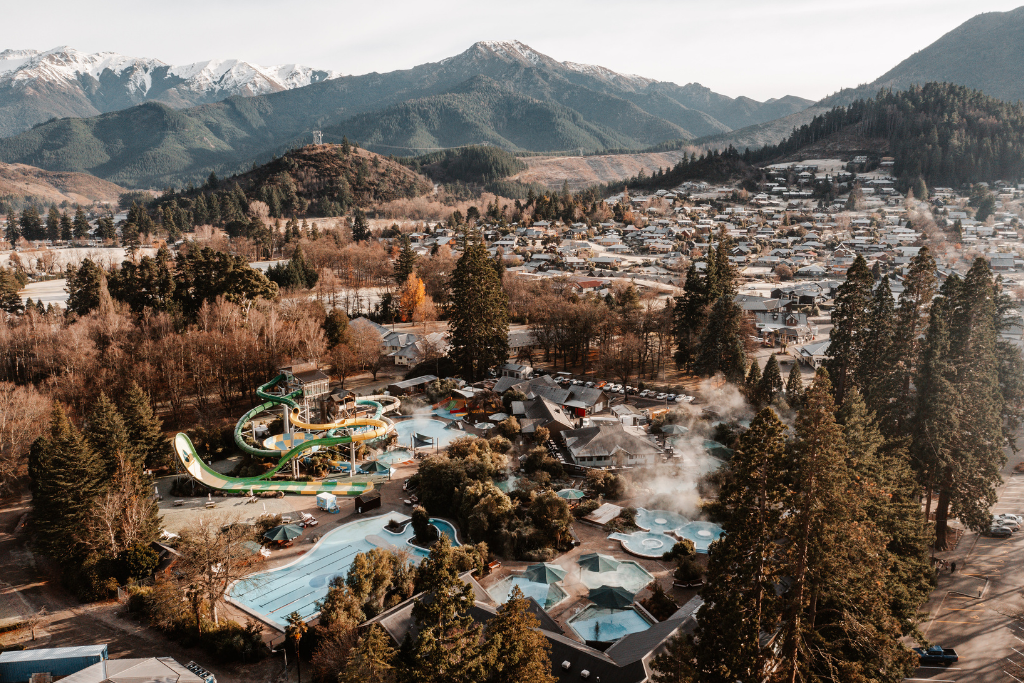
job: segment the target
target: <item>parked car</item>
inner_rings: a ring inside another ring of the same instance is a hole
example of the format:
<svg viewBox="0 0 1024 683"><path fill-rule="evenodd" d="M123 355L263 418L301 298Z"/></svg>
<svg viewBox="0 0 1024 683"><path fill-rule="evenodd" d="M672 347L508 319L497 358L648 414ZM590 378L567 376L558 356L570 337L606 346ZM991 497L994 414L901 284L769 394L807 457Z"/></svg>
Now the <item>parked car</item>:
<svg viewBox="0 0 1024 683"><path fill-rule="evenodd" d="M673 400L677 403L682 403L687 397L683 395L679 395Z"/></svg>
<svg viewBox="0 0 1024 683"><path fill-rule="evenodd" d="M677 395L673 393L669 393L667 397L667 398L669 401L673 401L675 400Z"/></svg>
<svg viewBox="0 0 1024 683"><path fill-rule="evenodd" d="M617 395L618 394L623 395L626 393L624 388L621 387L616 390Z"/></svg>
<svg viewBox="0 0 1024 683"><path fill-rule="evenodd" d="M1012 536L1013 531L1009 527L998 524L993 524L988 528L987 535L998 538L1004 538Z"/></svg>
<svg viewBox="0 0 1024 683"><path fill-rule="evenodd" d="M588 388L590 388L594 387L594 382L592 381L587 381L584 386Z"/></svg>
<svg viewBox="0 0 1024 683"><path fill-rule="evenodd" d="M657 400L664 400L667 398L667 394L662 392L657 394L656 397Z"/></svg>
<svg viewBox="0 0 1024 683"><path fill-rule="evenodd" d="M1007 513L1002 513L1004 514L995 515L993 519L997 521L1006 519L1013 520L1019 523L1024 523L1024 517L1018 515Z"/></svg>
<svg viewBox="0 0 1024 683"><path fill-rule="evenodd" d="M955 650L951 648L943 648L937 645L934 645L927 648L913 648L914 652L919 655L921 666L933 666L935 665L948 666L959 661L959 657Z"/></svg>
<svg viewBox="0 0 1024 683"><path fill-rule="evenodd" d="M645 389L645 390L640 391L639 396L639 397L644 398L646 398L650 393L650 391Z"/></svg>
<svg viewBox="0 0 1024 683"><path fill-rule="evenodd" d="M1020 529L1020 522L1014 517L1001 517L1001 516L993 519L991 524L999 526L1004 526L1011 529L1014 533Z"/></svg>

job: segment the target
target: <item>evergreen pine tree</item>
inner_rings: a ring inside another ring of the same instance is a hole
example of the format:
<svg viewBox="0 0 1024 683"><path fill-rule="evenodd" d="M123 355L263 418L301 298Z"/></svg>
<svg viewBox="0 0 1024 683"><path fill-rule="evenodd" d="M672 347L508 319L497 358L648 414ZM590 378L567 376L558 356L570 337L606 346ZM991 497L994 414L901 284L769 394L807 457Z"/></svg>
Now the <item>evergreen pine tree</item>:
<svg viewBox="0 0 1024 683"><path fill-rule="evenodd" d="M771 651L761 647L761 634L775 632L781 617L782 602L774 589L784 575L783 557L775 541L780 536L789 498L785 427L771 408L763 408L741 438L714 507L728 534L714 544L710 553L706 585L702 592L705 603L699 614L696 634L701 645L697 652L697 668L702 682L729 683L739 680L761 681L768 675L772 662Z"/></svg>
<svg viewBox="0 0 1024 683"><path fill-rule="evenodd" d="M1001 481L1000 471L1004 463L1002 418L1003 400L1000 387L997 346L999 313L996 306L996 292L987 261L978 257L962 282L952 275L943 286L941 298L933 303L932 321L922 356L922 370L917 388L920 402L915 420L918 433L915 443L928 489L939 493L935 514L936 548L945 548L950 512L969 528L980 530L986 527L990 518L989 509L996 499L995 488Z"/></svg>
<svg viewBox="0 0 1024 683"><path fill-rule="evenodd" d="M756 358L752 360L745 381L745 391L748 398L755 406L759 406L765 403L761 394L760 395L762 377L759 365Z"/></svg>
<svg viewBox="0 0 1024 683"><path fill-rule="evenodd" d="M431 599L418 601L413 608L412 615L418 627L418 632L410 650L411 666L408 679L413 683L463 683L482 679L485 666L480 644L481 627L474 622L470 612L474 605L474 595L471 587L461 580L450 540L442 533L431 549L429 556L420 565L418 582L431 588Z"/></svg>
<svg viewBox="0 0 1024 683"><path fill-rule="evenodd" d="M61 221L61 217L60 213L55 206L51 206L48 212L46 224L46 238L54 242L60 240L61 236L61 230L60 225Z"/></svg>
<svg viewBox="0 0 1024 683"><path fill-rule="evenodd" d="M489 673L488 680L494 683L518 683L522 681L537 683L556 683L557 679L551 675L550 645L545 637L539 632L540 622L529 609L529 604L519 588L515 587L506 603L499 608L496 615L488 622L484 632L484 655Z"/></svg>
<svg viewBox="0 0 1024 683"><path fill-rule="evenodd" d="M124 420L114 404L102 391L89 414L85 435L90 447L100 457L106 472L106 481L110 481L123 460L141 469L142 455L130 440Z"/></svg>
<svg viewBox="0 0 1024 683"><path fill-rule="evenodd" d="M90 228L85 212L81 207L77 207L73 223L73 236L77 239L84 239L88 237Z"/></svg>
<svg viewBox="0 0 1024 683"><path fill-rule="evenodd" d="M832 313L833 327L830 334L830 341L826 356L825 365L836 393L836 400L841 403L847 388L855 382L855 373L865 345L869 302L871 298L873 279L864 257L859 254L848 271L846 281L838 288Z"/></svg>
<svg viewBox="0 0 1024 683"><path fill-rule="evenodd" d="M33 443L29 457L29 472L32 479L32 523L35 541L44 554L60 562L69 562L81 557L86 553L92 541L89 531L93 506L102 489L105 478L104 467L97 455L70 421L59 403L54 401L48 432Z"/></svg>
<svg viewBox="0 0 1024 683"><path fill-rule="evenodd" d="M349 318L342 309L334 308L326 315L323 325L324 332L328 342L329 347L332 348L342 343L347 339Z"/></svg>
<svg viewBox="0 0 1024 683"><path fill-rule="evenodd" d="M887 539L885 550L885 562L889 569L885 576L886 586L884 592L888 599L889 610L903 629L902 635L910 634L917 622L920 608L931 593L932 570L929 549L934 539L930 526L926 523L920 504L919 490L903 441L886 440L858 390L852 390L837 415L838 422L842 425L848 451L849 466L864 489L864 513Z"/></svg>
<svg viewBox="0 0 1024 683"><path fill-rule="evenodd" d="M170 456L170 444L162 432L162 423L153 410L149 397L134 380L129 387L122 404L122 412L125 426L131 443L138 453L141 465L148 470L168 464Z"/></svg>
<svg viewBox="0 0 1024 683"><path fill-rule="evenodd" d="M694 367L694 372L701 376L711 376L721 372L729 382L739 383L743 381L746 368L746 354L743 340L742 321L742 311L729 294L723 294L715 302L708 316L708 321L701 339L699 352Z"/></svg>
<svg viewBox="0 0 1024 683"><path fill-rule="evenodd" d="M508 321L508 300L501 281L491 264L487 250L477 232L467 234L465 249L449 279L450 301L449 331L448 336L450 344L449 355L462 377L476 382L489 368L504 364L509 358Z"/></svg>
<svg viewBox="0 0 1024 683"><path fill-rule="evenodd" d="M783 390L783 382L779 365L775 354L772 354L765 366L759 385L757 392L762 400L765 404L771 404L774 400Z"/></svg>
<svg viewBox="0 0 1024 683"><path fill-rule="evenodd" d="M105 278L102 270L91 259L85 258L77 269L70 269L66 287L69 297L67 305L68 311L83 316L98 308L100 304L100 297L101 281Z"/></svg>
<svg viewBox="0 0 1024 683"><path fill-rule="evenodd" d="M66 211L61 213L60 222L60 240L67 242L73 238L73 225L71 220Z"/></svg>
<svg viewBox="0 0 1024 683"><path fill-rule="evenodd" d="M412 247L408 235L403 235L401 247L399 254L395 262L394 269L394 279L397 284L402 285L413 271L415 267L417 256Z"/></svg>
<svg viewBox="0 0 1024 683"><path fill-rule="evenodd" d="M799 409L802 402L804 390L801 370L799 366L799 361L795 361L789 373L786 385L786 399L788 404L795 409Z"/></svg>
<svg viewBox="0 0 1024 683"><path fill-rule="evenodd" d="M893 340L895 307L888 276L885 276L875 289L869 306L863 351L857 363L856 376L856 383L878 413L888 401L884 397L889 382L888 375L894 369L879 361L888 357Z"/></svg>
<svg viewBox="0 0 1024 683"><path fill-rule="evenodd" d="M652 674L651 683L697 683L695 665L694 667L695 650L692 636L679 632L666 643L664 650L657 655L651 663Z"/></svg>
<svg viewBox="0 0 1024 683"><path fill-rule="evenodd" d="M674 327L673 332L676 344L675 360L678 367L687 370L691 370L699 352L699 342L706 324L706 311L708 303L705 280L698 271L695 264L691 264L687 271L683 289L684 293L676 299L674 310Z"/></svg>
<svg viewBox="0 0 1024 683"><path fill-rule="evenodd" d="M844 680L878 680L878 672L886 672L884 680L897 682L913 670L913 657L898 639L907 625L898 623L892 612L888 597L878 586L887 580L886 539L867 514L865 500L870 494L869 482L859 481L849 465L846 438L836 419L831 385L826 371L819 370L805 397L805 406L797 416L795 442L792 453L792 504L779 537L787 538L785 574L791 581L783 597L781 641L780 679L792 682L828 677L841 662Z"/></svg>
<svg viewBox="0 0 1024 683"><path fill-rule="evenodd" d="M10 314L14 314L19 313L25 310L25 306L19 293L21 286L17 276L13 270L6 268L0 268L0 310Z"/></svg>
<svg viewBox="0 0 1024 683"><path fill-rule="evenodd" d="M364 212L358 208L354 212L352 222L351 232L353 241L358 242L366 241L370 239L371 235L368 222Z"/></svg>
<svg viewBox="0 0 1024 683"><path fill-rule="evenodd" d="M398 670L393 664L398 652L391 646L390 637L378 624L373 624L365 632L351 652L345 667L338 675L338 683L394 683L397 679Z"/></svg>

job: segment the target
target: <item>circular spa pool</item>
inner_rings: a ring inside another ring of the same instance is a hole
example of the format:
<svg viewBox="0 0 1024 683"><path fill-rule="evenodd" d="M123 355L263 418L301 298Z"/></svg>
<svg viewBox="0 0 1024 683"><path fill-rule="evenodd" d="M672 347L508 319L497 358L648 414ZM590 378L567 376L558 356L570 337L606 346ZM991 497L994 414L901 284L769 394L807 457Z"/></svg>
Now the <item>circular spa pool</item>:
<svg viewBox="0 0 1024 683"><path fill-rule="evenodd" d="M427 417L416 417L395 422L395 428L398 435L398 445L403 448L429 448L436 446L440 449L446 448L454 439L466 436L465 432L461 430L446 429L447 422ZM416 438L414 434L429 438L430 442Z"/></svg>
<svg viewBox="0 0 1024 683"><path fill-rule="evenodd" d="M615 533L610 535L608 539L618 540L626 551L634 555L647 558L659 558L665 553L671 550L676 541L673 537L660 533L640 531L629 534Z"/></svg>
<svg viewBox="0 0 1024 683"><path fill-rule="evenodd" d="M690 520L680 514L666 510L648 510L644 508L638 508L636 514L636 525L644 530L661 534L666 534L671 532L675 529L687 524Z"/></svg>
<svg viewBox="0 0 1024 683"><path fill-rule="evenodd" d="M710 522L698 521L693 521L675 530L675 534L681 538L689 539L693 542L697 552L702 553L707 553L710 544L716 540L725 533L723 528L716 524Z"/></svg>

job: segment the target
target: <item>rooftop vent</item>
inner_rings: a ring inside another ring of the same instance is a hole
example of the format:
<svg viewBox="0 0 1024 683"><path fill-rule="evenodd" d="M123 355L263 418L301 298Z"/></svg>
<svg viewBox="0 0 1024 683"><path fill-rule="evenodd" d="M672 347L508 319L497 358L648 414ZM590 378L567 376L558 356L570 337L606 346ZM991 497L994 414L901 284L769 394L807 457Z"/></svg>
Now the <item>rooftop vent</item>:
<svg viewBox="0 0 1024 683"><path fill-rule="evenodd" d="M563 669L564 670L568 670L571 668L571 664L568 660L564 660L561 665Z"/></svg>
<svg viewBox="0 0 1024 683"><path fill-rule="evenodd" d="M589 671L585 669L581 671L581 678L585 679L589 678L590 673Z"/></svg>

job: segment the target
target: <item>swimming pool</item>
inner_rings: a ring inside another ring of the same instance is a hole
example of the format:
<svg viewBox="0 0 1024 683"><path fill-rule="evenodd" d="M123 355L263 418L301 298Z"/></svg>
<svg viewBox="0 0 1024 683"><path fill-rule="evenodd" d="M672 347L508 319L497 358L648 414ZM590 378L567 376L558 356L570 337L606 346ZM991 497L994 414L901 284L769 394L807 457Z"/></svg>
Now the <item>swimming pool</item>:
<svg viewBox="0 0 1024 683"><path fill-rule="evenodd" d="M655 578L636 562L624 561L619 563L618 567L615 571L594 572L581 568L581 581L589 590L603 586L616 586L624 588L632 593L636 593L650 583Z"/></svg>
<svg viewBox="0 0 1024 683"><path fill-rule="evenodd" d="M377 461L390 467L411 462L415 459L412 451L404 448L400 448L382 453L377 459Z"/></svg>
<svg viewBox="0 0 1024 683"><path fill-rule="evenodd" d="M458 430L445 429L446 423L440 420L426 417L413 417L415 418L395 422L395 428L398 434L398 445L402 447L411 447L414 433L422 434L435 440L431 446L435 445L440 449L446 448L454 439L466 436L465 432ZM415 445L426 448L421 441Z"/></svg>
<svg viewBox="0 0 1024 683"><path fill-rule="evenodd" d="M696 551L700 553L707 553L711 543L716 540L725 533L722 527L714 523L702 521L693 521L675 530L674 533L681 538L685 538L691 540L694 544Z"/></svg>
<svg viewBox="0 0 1024 683"><path fill-rule="evenodd" d="M666 534L688 523L690 520L682 515L668 510L648 510L644 508L638 508L635 517L637 526L646 531L662 534Z"/></svg>
<svg viewBox="0 0 1024 683"><path fill-rule="evenodd" d="M670 551L677 540L665 534L643 531L639 531L630 534L616 533L609 535L609 540L618 540L627 552L638 556L652 558L661 558L663 554Z"/></svg>
<svg viewBox="0 0 1024 683"><path fill-rule="evenodd" d="M568 620L568 624L574 632L586 641L607 642L612 642L630 634L645 631L653 625L635 609L617 610L590 605Z"/></svg>
<svg viewBox="0 0 1024 683"><path fill-rule="evenodd" d="M510 597L514 587L518 586L525 597L531 597L539 603L546 612L569 595L557 585L534 582L522 576L510 576L503 579L487 590L490 597L500 604L506 603Z"/></svg>
<svg viewBox="0 0 1024 683"><path fill-rule="evenodd" d="M228 592L228 599L282 629L287 625L286 616L296 610L306 621L318 613L316 603L326 596L330 582L336 576L344 577L357 554L367 552L373 548L393 546L409 551L412 560L417 563L428 554L427 550L406 543L413 535L412 525L408 523L402 533L394 534L383 529L390 520L409 521L409 517L399 512L359 520L337 528L327 533L308 553L292 563L276 569L257 573L233 585ZM444 520L432 519L433 524L452 539L454 546L458 544L454 527Z"/></svg>

